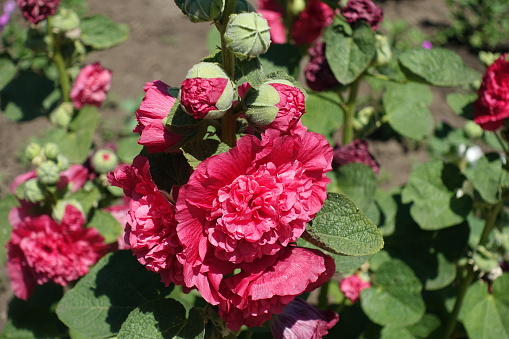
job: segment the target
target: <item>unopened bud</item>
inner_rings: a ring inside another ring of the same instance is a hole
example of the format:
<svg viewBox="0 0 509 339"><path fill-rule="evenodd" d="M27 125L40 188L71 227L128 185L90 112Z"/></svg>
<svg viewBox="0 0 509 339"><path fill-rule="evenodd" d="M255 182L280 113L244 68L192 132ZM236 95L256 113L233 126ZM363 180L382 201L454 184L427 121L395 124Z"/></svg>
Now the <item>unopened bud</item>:
<svg viewBox="0 0 509 339"><path fill-rule="evenodd" d="M52 161L44 161L44 162L40 164L36 171L37 175L37 176L42 183L48 185L53 185L57 183L60 177L60 171L56 163Z"/></svg>
<svg viewBox="0 0 509 339"><path fill-rule="evenodd" d="M467 121L464 126L464 129L468 137L473 138L478 138L482 137L483 133L483 130L481 126L480 126L476 123L472 121Z"/></svg>
<svg viewBox="0 0 509 339"><path fill-rule="evenodd" d="M48 143L43 146L43 152L47 159L56 160L57 157L59 152L58 146L54 143Z"/></svg>
<svg viewBox="0 0 509 339"><path fill-rule="evenodd" d="M32 164L38 166L43 163L46 159L43 155L38 155L36 156L31 160Z"/></svg>
<svg viewBox="0 0 509 339"><path fill-rule="evenodd" d="M392 57L392 53L391 49L390 44L387 37L383 35L379 34L375 34L376 42L376 51L374 61L374 65L377 66L381 66L385 65L389 63Z"/></svg>
<svg viewBox="0 0 509 339"><path fill-rule="evenodd" d="M180 8L185 15L189 17L192 22L204 22L213 21L219 18L224 8L225 2L224 0L175 0L176 5Z"/></svg>
<svg viewBox="0 0 509 339"><path fill-rule="evenodd" d="M240 59L251 59L267 52L270 45L270 28L267 21L258 13L252 12L247 13L235 14L231 15L224 35L227 47Z"/></svg>
<svg viewBox="0 0 509 339"><path fill-rule="evenodd" d="M24 184L24 189L23 194L24 200L34 203L44 200L45 196L45 190L43 186L41 184L36 178L34 178L27 180Z"/></svg>
<svg viewBox="0 0 509 339"><path fill-rule="evenodd" d="M25 154L27 158L31 161L36 157L40 155L41 151L41 147L39 144L35 143L30 143L26 148L25 150Z"/></svg>
<svg viewBox="0 0 509 339"><path fill-rule="evenodd" d="M106 149L101 149L96 151L92 158L92 166L94 167L95 171L101 174L105 174L115 169L118 164L118 158L116 154L112 150L104 148Z"/></svg>
<svg viewBox="0 0 509 339"><path fill-rule="evenodd" d="M214 63L206 62L202 62L193 66L189 71L184 81L182 82L179 94L179 98L182 109L196 119L214 119L221 118L224 114L232 105L235 94L235 89L233 83L221 67Z"/></svg>
<svg viewBox="0 0 509 339"><path fill-rule="evenodd" d="M50 115L50 119L51 123L58 127L64 128L68 127L71 121L74 107L72 103L70 102L62 102Z"/></svg>
<svg viewBox="0 0 509 339"><path fill-rule="evenodd" d="M57 165L60 171L63 171L68 169L69 167L69 160L64 156L60 154L59 154L56 159Z"/></svg>

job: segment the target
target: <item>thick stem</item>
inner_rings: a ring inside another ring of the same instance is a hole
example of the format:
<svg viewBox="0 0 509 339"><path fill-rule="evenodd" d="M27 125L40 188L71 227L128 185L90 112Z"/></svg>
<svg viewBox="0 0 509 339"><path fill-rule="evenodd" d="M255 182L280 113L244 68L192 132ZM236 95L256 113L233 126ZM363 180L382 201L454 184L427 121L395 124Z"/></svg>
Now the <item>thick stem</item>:
<svg viewBox="0 0 509 339"><path fill-rule="evenodd" d="M465 295L475 276L475 273L471 264L466 267L467 273L459 287L457 296L454 307L448 318L446 325L444 334L444 338L451 338L452 334L453 334L456 327L458 314L459 314ZM488 240L490 234L494 228L496 219L498 215L503 204L503 200L500 200L497 204L493 206L486 219L485 226L477 247L485 244Z"/></svg>
<svg viewBox="0 0 509 339"><path fill-rule="evenodd" d="M236 0L226 0L225 6L221 22L215 23L220 33L221 39L222 61L224 70L231 79L234 79L235 73L235 55L227 48L224 36L230 15L234 12ZM229 146L233 148L236 144L236 117L234 113L234 109L232 106L224 115L221 119L222 131L220 136L221 140Z"/></svg>
<svg viewBox="0 0 509 339"><path fill-rule="evenodd" d="M318 304L319 308L325 309L328 305L329 304L328 299L328 295L330 280L329 280L321 286L320 291L318 298Z"/></svg>
<svg viewBox="0 0 509 339"><path fill-rule="evenodd" d="M53 32L52 27L52 18L48 17L47 21L48 29L48 33L52 41L53 49L52 61L54 62L59 74L59 81L62 94L63 101L70 102L70 82L68 74L66 69L65 62L61 53L61 39L60 35Z"/></svg>
<svg viewBox="0 0 509 339"><path fill-rule="evenodd" d="M353 122L356 106L356 101L358 93L359 86L362 79L364 75L360 75L352 84L350 90L348 101L344 113L343 136L342 141L343 145L348 145L353 139Z"/></svg>

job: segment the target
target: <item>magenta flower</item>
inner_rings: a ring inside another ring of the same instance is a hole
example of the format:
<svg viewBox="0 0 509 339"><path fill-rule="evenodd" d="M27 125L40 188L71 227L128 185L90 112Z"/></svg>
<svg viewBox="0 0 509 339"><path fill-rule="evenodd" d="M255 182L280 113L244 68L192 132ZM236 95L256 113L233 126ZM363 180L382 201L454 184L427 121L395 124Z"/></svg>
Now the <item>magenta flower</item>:
<svg viewBox="0 0 509 339"><path fill-rule="evenodd" d="M421 47L425 49L432 49L433 47L432 43L430 41L426 40L421 43Z"/></svg>
<svg viewBox="0 0 509 339"><path fill-rule="evenodd" d="M320 209L326 197L326 186L329 180L325 175L330 169L332 151L326 140L320 135L309 132L293 135L282 135L279 131L271 129L262 135L262 141L250 135L239 138L237 145L229 151L207 159L200 164L180 191L176 206L177 234L184 250L177 256L184 267L184 282L188 288L196 287L208 302L219 307L220 314L234 330L244 324L255 326L270 318L272 313L280 312L283 305L288 303L314 283L330 276L331 259L320 252L296 248L289 245L303 234L306 223L311 220ZM292 277L292 284L281 286L279 282L283 273ZM291 269L292 264L302 263L302 267L314 267L310 270ZM238 268L242 271L233 276L225 278Z"/></svg>
<svg viewBox="0 0 509 339"><path fill-rule="evenodd" d="M19 221L12 224L13 228L10 240L7 245L8 256L7 267L12 289L17 297L25 300L29 298L35 287L50 281L64 286L71 282L88 273L90 267L108 251L103 238L94 227L83 227L85 221L80 211L71 205L67 205L63 218L60 224L47 215L31 216L24 212L11 212L9 218L11 222L15 220Z"/></svg>
<svg viewBox="0 0 509 339"><path fill-rule="evenodd" d="M271 10L263 9L259 9L256 11L262 15L262 16L267 22L270 28L270 36L272 44L284 44L286 41L286 29L283 23L282 16L281 12Z"/></svg>
<svg viewBox="0 0 509 339"><path fill-rule="evenodd" d="M377 175L379 172L379 166L377 162L374 158L369 152L368 148L368 144L365 140L355 139L349 144L345 146L336 146L334 150L333 163L333 168L337 168L341 166L345 165L349 163L361 163L370 166Z"/></svg>
<svg viewBox="0 0 509 339"><path fill-rule="evenodd" d="M370 283L363 280L357 275L355 274L341 280L340 285L340 289L344 294L346 298L347 298L353 303L357 302L359 299L361 291L364 289L371 287Z"/></svg>
<svg viewBox="0 0 509 339"><path fill-rule="evenodd" d="M138 261L148 269L161 275L161 281L167 285L171 283L182 284L181 266L174 256L182 250L178 241L176 233L175 206L164 197L156 186L151 177L148 159L140 155L135 158L132 165L122 165L115 171L108 174L110 184L123 188L125 195L131 199L126 221L125 234L125 241L131 248Z"/></svg>
<svg viewBox="0 0 509 339"><path fill-rule="evenodd" d="M133 132L140 134L139 144L145 146L149 153L156 153L165 151L182 140L183 136L171 132L165 128L162 121L167 117L176 100L168 91L170 86L159 80L146 83L144 90L146 94L139 108L136 112L136 118L138 125L134 128Z"/></svg>
<svg viewBox="0 0 509 339"><path fill-rule="evenodd" d="M335 77L330 67L325 55L325 51L326 47L325 43L317 42L308 51L310 59L305 69L306 82L309 87L310 88L315 91L323 91L331 89L339 85L339 83Z"/></svg>
<svg viewBox="0 0 509 339"><path fill-rule="evenodd" d="M375 31L378 27L379 23L383 21L383 10L375 4L370 0L349 0L347 4L341 11L341 13L345 18L348 23L354 23L361 20L365 20Z"/></svg>
<svg viewBox="0 0 509 339"><path fill-rule="evenodd" d="M8 23L12 14L16 7L16 2L13 0L8 0L4 3L3 8L3 12L1 16L0 17L0 31L1 33L3 29Z"/></svg>
<svg viewBox="0 0 509 339"><path fill-rule="evenodd" d="M70 93L70 97L74 105L77 109L81 109L85 105L93 105L97 107L105 100L111 85L112 74L110 70L103 68L99 63L95 63L83 67L75 81Z"/></svg>
<svg viewBox="0 0 509 339"><path fill-rule="evenodd" d="M334 12L328 5L318 0L309 0L304 10L298 16L293 25L291 34L293 40L296 45L311 44L320 36L324 28L332 23Z"/></svg>
<svg viewBox="0 0 509 339"><path fill-rule="evenodd" d="M474 122L478 124L485 130L496 130L503 126L504 121L509 118L509 61L506 61L506 54L503 54L490 66L487 69L483 77L481 85L478 91L478 99L473 103L474 111Z"/></svg>
<svg viewBox="0 0 509 339"><path fill-rule="evenodd" d="M207 79L197 78L193 78L184 80L181 85L181 104L186 108L184 109L196 119L202 119L206 117L210 111L217 110L219 109L216 105L229 82L228 79L222 78L211 78Z"/></svg>
<svg viewBox="0 0 509 339"><path fill-rule="evenodd" d="M285 307L283 313L276 316L271 320L270 325L272 333L274 339L301 338L319 339L328 334L328 330L335 326L339 319L338 314L332 311L323 311L299 298L295 298L292 302Z"/></svg>
<svg viewBox="0 0 509 339"><path fill-rule="evenodd" d="M50 16L54 14L59 6L60 0L16 0L17 3L22 12L22 15L29 21L34 24L36 24Z"/></svg>

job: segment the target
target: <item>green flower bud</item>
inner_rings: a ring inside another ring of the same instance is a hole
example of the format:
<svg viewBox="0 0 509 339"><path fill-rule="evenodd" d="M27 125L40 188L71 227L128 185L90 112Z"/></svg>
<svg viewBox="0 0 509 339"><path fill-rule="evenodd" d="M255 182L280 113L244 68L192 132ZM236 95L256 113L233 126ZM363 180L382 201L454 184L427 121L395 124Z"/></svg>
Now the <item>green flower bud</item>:
<svg viewBox="0 0 509 339"><path fill-rule="evenodd" d="M60 154L58 155L57 156L57 160L56 158L57 165L60 171L63 171L68 169L70 165L68 160L67 157L64 156Z"/></svg>
<svg viewBox="0 0 509 339"><path fill-rule="evenodd" d="M252 126L266 126L275 120L279 109L276 105L280 100L279 92L274 87L263 84L258 90L250 89L246 96L245 103L247 108L245 114L246 117Z"/></svg>
<svg viewBox="0 0 509 339"><path fill-rule="evenodd" d="M38 166L43 163L43 162L47 160L46 159L43 155L38 155L36 156L31 160L32 164Z"/></svg>
<svg viewBox="0 0 509 339"><path fill-rule="evenodd" d="M374 60L374 65L377 66L381 66L385 65L389 63L392 57L392 53L391 49L390 44L387 37L383 35L379 34L375 34L376 42L376 52Z"/></svg>
<svg viewBox="0 0 509 339"><path fill-rule="evenodd" d="M464 129L468 137L473 138L478 138L482 137L483 133L483 130L480 125L472 121L467 121L464 126Z"/></svg>
<svg viewBox="0 0 509 339"><path fill-rule="evenodd" d="M266 52L270 45L270 28L267 22L260 14L252 12L247 13L235 14L231 15L224 35L227 47L241 60L254 58Z"/></svg>
<svg viewBox="0 0 509 339"><path fill-rule="evenodd" d="M48 185L53 185L57 183L60 177L60 171L56 163L52 161L44 161L44 162L40 164L36 171L37 175L37 176L42 183Z"/></svg>
<svg viewBox="0 0 509 339"><path fill-rule="evenodd" d="M41 147L39 144L35 143L30 143L26 148L25 150L25 154L27 158L31 161L36 157L40 155L41 151Z"/></svg>
<svg viewBox="0 0 509 339"><path fill-rule="evenodd" d="M65 32L73 30L80 26L80 20L78 15L72 10L62 7L60 7L57 12L53 17L52 24L52 29L58 32Z"/></svg>
<svg viewBox="0 0 509 339"><path fill-rule="evenodd" d="M189 17L192 22L204 22L213 21L219 18L224 8L225 2L224 0L175 0L176 5L180 8L185 15Z"/></svg>
<svg viewBox="0 0 509 339"><path fill-rule="evenodd" d="M43 146L43 152L47 159L56 160L59 152L59 149L57 145L53 143L48 143Z"/></svg>
<svg viewBox="0 0 509 339"><path fill-rule="evenodd" d="M356 130L360 130L367 126L370 122L372 117L373 117L375 112L375 108L371 106L370 106L362 108L357 114L357 116L354 120L354 126Z"/></svg>
<svg viewBox="0 0 509 339"><path fill-rule="evenodd" d="M108 149L101 149L96 151L92 158L92 165L96 171L101 174L107 173L115 169L118 164L118 158L116 154L112 150Z"/></svg>
<svg viewBox="0 0 509 339"><path fill-rule="evenodd" d="M84 219L85 219L85 215L84 210L81 204L77 200L73 199L68 199L70 200L59 200L54 208L52 212L52 218L57 221L60 222L62 221L65 211L68 205L71 205L77 208L81 213Z"/></svg>
<svg viewBox="0 0 509 339"><path fill-rule="evenodd" d="M68 127L72 119L73 109L73 104L70 102L62 102L50 115L50 119L51 123L58 127L64 128Z"/></svg>
<svg viewBox="0 0 509 339"><path fill-rule="evenodd" d="M36 178L33 178L28 180L24 183L24 187L23 196L24 200L34 203L40 202L41 201L45 199L45 190L43 186Z"/></svg>
<svg viewBox="0 0 509 339"><path fill-rule="evenodd" d="M500 53L494 53L490 52L480 51L479 54L479 58L482 63L487 66L489 66L493 64L500 56Z"/></svg>

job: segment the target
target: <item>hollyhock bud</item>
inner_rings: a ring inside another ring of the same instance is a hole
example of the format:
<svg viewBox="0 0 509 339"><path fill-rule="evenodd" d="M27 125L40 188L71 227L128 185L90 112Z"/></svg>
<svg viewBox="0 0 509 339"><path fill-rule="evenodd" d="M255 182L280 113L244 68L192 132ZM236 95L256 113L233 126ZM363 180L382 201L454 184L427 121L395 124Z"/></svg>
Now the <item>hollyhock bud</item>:
<svg viewBox="0 0 509 339"><path fill-rule="evenodd" d="M202 62L193 66L189 71L184 81L182 82L179 94L179 98L182 109L196 119L216 119L222 117L227 110L231 107L235 94L234 84L220 66L214 63L206 62Z"/></svg>
<svg viewBox="0 0 509 339"><path fill-rule="evenodd" d="M57 154L56 162L58 167L60 171L64 171L68 169L69 169L70 163L69 165L69 160L63 155L59 154L58 156Z"/></svg>
<svg viewBox="0 0 509 339"><path fill-rule="evenodd" d="M248 13L235 14L231 15L224 35L227 47L240 59L251 59L267 52L270 45L270 28L267 21L258 13L252 12Z"/></svg>
<svg viewBox="0 0 509 339"><path fill-rule="evenodd" d="M376 42L376 51L374 61L374 65L377 66L381 66L385 65L389 63L392 57L392 53L391 49L390 44L387 37L383 35L379 34L375 34Z"/></svg>
<svg viewBox="0 0 509 339"><path fill-rule="evenodd" d="M224 0L175 0L176 5L180 8L185 15L189 17L192 22L202 22L213 21L219 18L224 8L225 2Z"/></svg>
<svg viewBox="0 0 509 339"><path fill-rule="evenodd" d="M264 130L270 128L276 129L285 132L292 128L298 122L300 118L305 112L305 97L302 91L287 80L270 80L265 82L257 89L251 88L246 95L245 101L246 109L245 115L251 125Z"/></svg>
<svg viewBox="0 0 509 339"><path fill-rule="evenodd" d="M34 159L35 157L40 155L42 149L40 145L36 143L31 143L26 147L25 152L26 157L30 160Z"/></svg>
<svg viewBox="0 0 509 339"><path fill-rule="evenodd" d="M66 128L68 127L72 119L73 111L73 104L69 102L62 102L50 115L50 119L51 123L59 127Z"/></svg>
<svg viewBox="0 0 509 339"><path fill-rule="evenodd" d="M105 174L113 170L117 167L118 163L118 158L116 154L110 149L101 149L95 152L95 153L92 157L92 165L96 172L101 174Z"/></svg>
<svg viewBox="0 0 509 339"><path fill-rule="evenodd" d="M59 152L59 150L58 146L54 143L48 143L43 146L43 152L47 159L56 160Z"/></svg>
<svg viewBox="0 0 509 339"><path fill-rule="evenodd" d="M30 202L35 203L42 201L45 197L45 192L44 188L41 184L37 179L33 178L26 181L24 184L23 199Z"/></svg>
<svg viewBox="0 0 509 339"><path fill-rule="evenodd" d="M18 5L22 12L22 15L29 21L34 24L36 24L45 19L49 16L53 15L59 6L60 0L16 0Z"/></svg>
<svg viewBox="0 0 509 339"><path fill-rule="evenodd" d="M464 124L464 129L468 137L473 138L478 138L482 137L483 133L483 129L473 121L466 121L465 126Z"/></svg>
<svg viewBox="0 0 509 339"><path fill-rule="evenodd" d="M274 339L297 338L313 338L318 339L328 334L328 330L335 326L339 319L338 314L332 311L323 311L299 298L297 298L285 307L283 313L274 316L270 323L271 331Z"/></svg>
<svg viewBox="0 0 509 339"><path fill-rule="evenodd" d="M370 166L375 173L379 174L379 166L373 156L369 153L367 141L363 140L357 139L345 146L336 146L334 150L333 161L333 168L335 169L341 166L345 165L349 163L361 163Z"/></svg>
<svg viewBox="0 0 509 339"><path fill-rule="evenodd" d="M325 55L326 43L316 42L308 51L310 59L305 69L305 76L308 87L315 91L323 91L331 89L339 85L339 83L335 77L330 67Z"/></svg>
<svg viewBox="0 0 509 339"><path fill-rule="evenodd" d="M361 20L364 20L372 27L373 31L377 29L379 24L383 19L383 10L376 5L370 0L350 0L347 4L341 11L341 13L345 18L348 23L354 23Z"/></svg>
<svg viewBox="0 0 509 339"><path fill-rule="evenodd" d="M44 161L44 162L40 164L36 171L37 175L37 176L42 183L48 185L53 185L57 183L59 181L60 177L60 171L57 164L55 162L51 161Z"/></svg>
<svg viewBox="0 0 509 339"><path fill-rule="evenodd" d="M496 130L502 127L504 120L509 118L509 61L506 60L506 54L502 54L492 65L488 67L483 77L481 86L478 92L478 99L473 103L474 111L474 121L478 124L485 130Z"/></svg>
<svg viewBox="0 0 509 339"><path fill-rule="evenodd" d="M352 275L340 281L340 289L344 294L346 298L347 298L353 303L357 302L359 299L361 291L364 289L371 287L370 283L361 279L358 275Z"/></svg>
<svg viewBox="0 0 509 339"><path fill-rule="evenodd" d="M73 87L70 93L70 97L74 105L77 109L81 109L85 105L93 105L97 107L105 100L111 85L112 74L110 70L103 68L97 61L96 63L88 65L82 68L74 83Z"/></svg>

